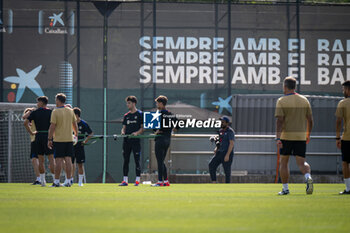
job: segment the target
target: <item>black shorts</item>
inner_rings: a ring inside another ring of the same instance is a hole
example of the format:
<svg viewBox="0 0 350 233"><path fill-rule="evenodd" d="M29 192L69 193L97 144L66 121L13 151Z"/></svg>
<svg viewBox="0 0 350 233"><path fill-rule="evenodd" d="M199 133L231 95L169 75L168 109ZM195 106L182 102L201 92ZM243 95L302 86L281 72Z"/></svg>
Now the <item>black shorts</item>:
<svg viewBox="0 0 350 233"><path fill-rule="evenodd" d="M306 150L306 141L301 141L285 140L281 140L283 146L280 150L280 154L283 155L287 155L285 156L291 155L303 157L305 158Z"/></svg>
<svg viewBox="0 0 350 233"><path fill-rule="evenodd" d="M342 160L343 161L349 163L350 163L350 141L343 141L342 139L341 144Z"/></svg>
<svg viewBox="0 0 350 233"><path fill-rule="evenodd" d="M77 163L85 163L85 154L84 147L82 146L75 146L74 148L74 152L72 158L72 163L74 163L76 159L76 164Z"/></svg>
<svg viewBox="0 0 350 233"><path fill-rule="evenodd" d="M54 142L54 152L55 158L73 157L73 142Z"/></svg>
<svg viewBox="0 0 350 233"><path fill-rule="evenodd" d="M33 141L32 143L31 141L31 146L30 159L34 158L38 158L36 147L35 141Z"/></svg>
<svg viewBox="0 0 350 233"><path fill-rule="evenodd" d="M36 148L36 150L38 155L50 155L54 153L54 151L53 150L48 148L47 143L48 145L48 135L46 134L37 134L35 138Z"/></svg>

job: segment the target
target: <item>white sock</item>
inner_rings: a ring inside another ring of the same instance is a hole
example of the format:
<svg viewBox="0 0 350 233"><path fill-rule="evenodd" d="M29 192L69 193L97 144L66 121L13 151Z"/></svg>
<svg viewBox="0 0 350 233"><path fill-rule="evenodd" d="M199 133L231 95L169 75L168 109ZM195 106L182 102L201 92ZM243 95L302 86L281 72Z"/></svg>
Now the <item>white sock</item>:
<svg viewBox="0 0 350 233"><path fill-rule="evenodd" d="M36 179L36 181L41 182L41 179L39 175Z"/></svg>
<svg viewBox="0 0 350 233"><path fill-rule="evenodd" d="M124 176L123 179L124 182L128 183L128 176Z"/></svg>
<svg viewBox="0 0 350 233"><path fill-rule="evenodd" d="M40 175L40 180L43 182L45 182L45 173L41 174Z"/></svg>
<svg viewBox="0 0 350 233"><path fill-rule="evenodd" d="M158 181L158 183L163 183L163 181Z"/></svg>
<svg viewBox="0 0 350 233"><path fill-rule="evenodd" d="M59 184L59 182L60 184L59 179L55 179L54 182L55 184Z"/></svg>
<svg viewBox="0 0 350 233"><path fill-rule="evenodd" d="M346 191L350 191L350 178L346 178L348 179L344 179L344 182L346 186Z"/></svg>
<svg viewBox="0 0 350 233"><path fill-rule="evenodd" d="M53 180L55 180L55 175L53 173L52 176Z"/></svg>
<svg viewBox="0 0 350 233"><path fill-rule="evenodd" d="M136 178L137 183L138 182L140 182L140 177L138 175Z"/></svg>
<svg viewBox="0 0 350 233"><path fill-rule="evenodd" d="M284 184L283 185L283 189L284 191L289 190L288 185L288 183Z"/></svg>
<svg viewBox="0 0 350 233"><path fill-rule="evenodd" d="M80 175L79 173L79 183L83 183L83 181L84 175Z"/></svg>
<svg viewBox="0 0 350 233"><path fill-rule="evenodd" d="M164 183L168 183L170 181L166 180L165 179Z"/></svg>
<svg viewBox="0 0 350 233"><path fill-rule="evenodd" d="M306 173L305 176L304 174L306 182L308 179L308 178L312 178L311 177L310 173Z"/></svg>
<svg viewBox="0 0 350 233"><path fill-rule="evenodd" d="M65 173L64 172L65 176L65 181L67 181L67 174Z"/></svg>

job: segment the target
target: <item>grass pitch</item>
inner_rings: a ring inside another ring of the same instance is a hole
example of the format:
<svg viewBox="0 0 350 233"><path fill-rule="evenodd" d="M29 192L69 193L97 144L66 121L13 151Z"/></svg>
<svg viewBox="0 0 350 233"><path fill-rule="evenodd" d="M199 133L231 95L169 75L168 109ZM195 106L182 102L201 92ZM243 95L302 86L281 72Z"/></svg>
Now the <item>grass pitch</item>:
<svg viewBox="0 0 350 233"><path fill-rule="evenodd" d="M281 190L281 185L265 184L173 184L169 187L151 187L147 185L119 187L115 184L88 184L83 187L74 186L70 188L53 188L34 186L27 184L0 184L0 233L18 232L35 233L48 232L52 233L79 232L174 232L178 233L183 232L189 233L200 232L301 232L350 232L350 196L341 196L337 194L344 189L344 184L315 184L315 191L313 195L305 195L305 184L290 184L291 195L287 196L277 196L277 192Z"/></svg>

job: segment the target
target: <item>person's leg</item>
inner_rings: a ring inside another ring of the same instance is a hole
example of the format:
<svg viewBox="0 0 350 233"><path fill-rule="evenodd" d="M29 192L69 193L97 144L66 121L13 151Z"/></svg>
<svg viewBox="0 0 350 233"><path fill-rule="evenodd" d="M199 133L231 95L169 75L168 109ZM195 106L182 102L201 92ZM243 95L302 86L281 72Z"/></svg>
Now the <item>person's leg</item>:
<svg viewBox="0 0 350 233"><path fill-rule="evenodd" d="M294 141L293 144L292 149L293 147L293 155L297 156L296 157L296 161L297 165L304 176L305 177L306 189L306 193L308 194L312 194L313 192L313 181L311 175L311 168L309 164L307 163L305 158L306 154L306 141Z"/></svg>
<svg viewBox="0 0 350 233"><path fill-rule="evenodd" d="M66 162L65 161L63 156L62 165L62 169L64 173L65 177L65 179L64 183L67 183L68 181L67 166Z"/></svg>
<svg viewBox="0 0 350 233"><path fill-rule="evenodd" d="M167 155L169 147L170 147L170 138L164 141L163 149L162 154L163 152L163 179L167 185L168 183L169 185L168 177L167 168L165 163L165 159Z"/></svg>
<svg viewBox="0 0 350 233"><path fill-rule="evenodd" d="M53 154L49 154L48 157L50 169L51 173L54 174L55 172L55 160Z"/></svg>
<svg viewBox="0 0 350 233"><path fill-rule="evenodd" d="M141 152L141 147L139 139L137 142L136 140L132 147L134 156L135 168L136 176L136 180L135 184L137 181L138 183L140 182L141 168L140 162Z"/></svg>
<svg viewBox="0 0 350 233"><path fill-rule="evenodd" d="M79 179L78 184L79 186L83 186L84 173L83 166L85 164L81 163L77 163L78 169L78 175Z"/></svg>
<svg viewBox="0 0 350 233"><path fill-rule="evenodd" d="M297 165L302 173L305 177L306 187L306 193L308 194L312 194L313 192L313 181L311 175L311 168L309 164L306 161L305 157L301 156L296 156L296 161Z"/></svg>
<svg viewBox="0 0 350 233"><path fill-rule="evenodd" d="M341 141L342 162L342 170L345 186L345 192L341 192L340 194L350 194L350 169L349 164L350 166L350 142L348 141Z"/></svg>
<svg viewBox="0 0 350 233"><path fill-rule="evenodd" d="M288 187L289 175L289 156L287 155L281 155L280 160L280 175L283 186L283 190L285 191L290 189Z"/></svg>
<svg viewBox="0 0 350 233"><path fill-rule="evenodd" d="M209 163L209 171L212 183L217 183L216 176L217 167L221 164L222 159L220 157L220 152L217 152L215 156L213 157Z"/></svg>
<svg viewBox="0 0 350 233"><path fill-rule="evenodd" d="M71 158L70 156L66 156L64 159L64 160L66 164L67 179L69 180L73 177L71 177L72 171L72 163Z"/></svg>
<svg viewBox="0 0 350 233"><path fill-rule="evenodd" d="M350 172L349 163L344 161L342 163L342 167L343 175L344 179L350 178Z"/></svg>
<svg viewBox="0 0 350 233"><path fill-rule="evenodd" d="M59 185L60 175L62 170L63 164L63 158L59 157L56 157L55 172L55 177L54 184Z"/></svg>
<svg viewBox="0 0 350 233"><path fill-rule="evenodd" d="M78 179L79 177L78 184L79 186L83 186L84 172L84 168L83 166L85 162L85 152L83 147L80 148L74 151L75 155L75 163L77 164L78 168ZM74 165L73 167L75 167Z"/></svg>
<svg viewBox="0 0 350 233"><path fill-rule="evenodd" d="M73 180L75 175L77 165L76 160L76 152L74 149L73 154L72 158L71 156L72 164L72 176L71 176Z"/></svg>
<svg viewBox="0 0 350 233"><path fill-rule="evenodd" d="M231 154L228 162L224 162L222 163L223 165L224 170L225 174L225 183L230 183L231 175L231 169L233 158L233 153L232 156Z"/></svg>
<svg viewBox="0 0 350 233"><path fill-rule="evenodd" d="M343 161L342 164L342 168L344 180L345 186L346 186L345 191L349 192L350 190L350 166L349 168L350 163L349 163L345 161Z"/></svg>
<svg viewBox="0 0 350 233"><path fill-rule="evenodd" d="M158 181L160 184L163 180L164 160L163 153L163 149L162 142L164 140L156 140L155 143L155 153L157 161L158 171Z"/></svg>
<svg viewBox="0 0 350 233"><path fill-rule="evenodd" d="M45 172L45 168L44 164L45 160L44 155L38 155L39 165L38 167L39 169L41 184L42 186L46 186Z"/></svg>
<svg viewBox="0 0 350 233"><path fill-rule="evenodd" d="M36 177L40 177L39 166L39 162L37 157L33 157L31 161L32 161L32 165L34 170L34 172L36 176Z"/></svg>
<svg viewBox="0 0 350 233"><path fill-rule="evenodd" d="M39 184L40 180L41 182L39 168L39 163L37 153L36 145L34 141L32 142L31 143L31 150L30 157L34 172L36 177L36 181L32 184Z"/></svg>
<svg viewBox="0 0 350 233"><path fill-rule="evenodd" d="M297 156L296 157L296 161L297 165L302 173L304 175L308 175L306 174L310 175L311 173L311 168L310 166L306 161L305 157ZM310 176L304 178L306 178L306 179Z"/></svg>
<svg viewBox="0 0 350 233"><path fill-rule="evenodd" d="M123 182L128 183L128 177L129 167L130 157L132 149L132 145L130 141L126 141L128 140L126 138L123 143L123 156L124 160L123 167Z"/></svg>
<svg viewBox="0 0 350 233"><path fill-rule="evenodd" d="M77 164L78 166L78 173L79 175L83 175L84 173L84 167L83 169L84 163L79 163Z"/></svg>
<svg viewBox="0 0 350 233"><path fill-rule="evenodd" d="M39 169L39 162L37 157L32 157L31 161L32 163L33 168L36 178L36 179L33 184L39 184L41 183L41 179Z"/></svg>

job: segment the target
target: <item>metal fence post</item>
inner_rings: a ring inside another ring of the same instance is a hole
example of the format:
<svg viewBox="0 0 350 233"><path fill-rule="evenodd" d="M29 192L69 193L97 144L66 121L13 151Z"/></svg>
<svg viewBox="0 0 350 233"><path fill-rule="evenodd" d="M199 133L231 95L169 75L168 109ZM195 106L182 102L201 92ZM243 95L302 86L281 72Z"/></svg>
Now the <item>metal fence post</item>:
<svg viewBox="0 0 350 233"><path fill-rule="evenodd" d="M7 168L8 176L8 183L11 183L12 181L11 167L12 161L12 133L13 135L12 128L12 122L13 110L9 110L8 115L8 170Z"/></svg>

